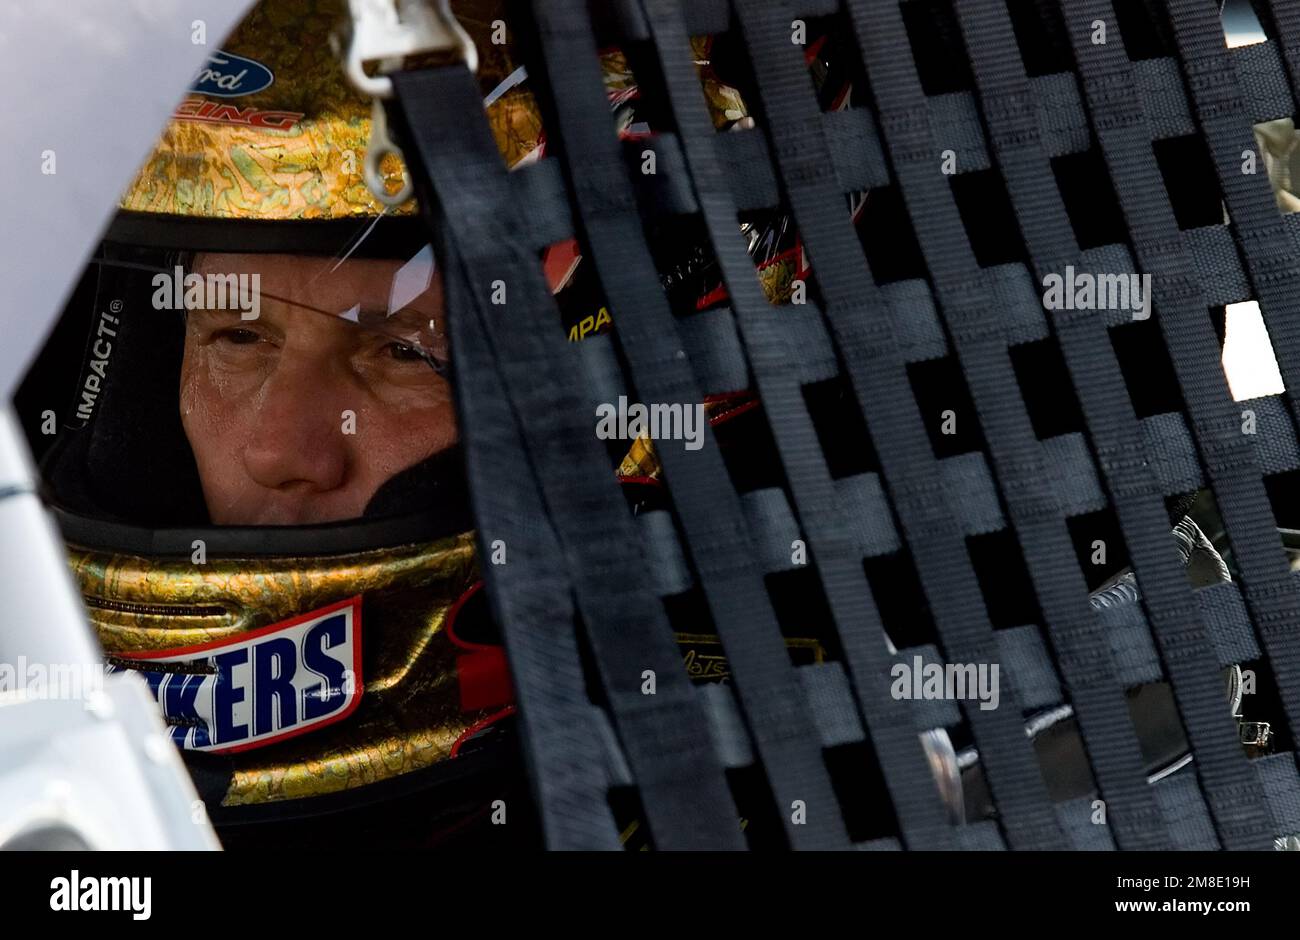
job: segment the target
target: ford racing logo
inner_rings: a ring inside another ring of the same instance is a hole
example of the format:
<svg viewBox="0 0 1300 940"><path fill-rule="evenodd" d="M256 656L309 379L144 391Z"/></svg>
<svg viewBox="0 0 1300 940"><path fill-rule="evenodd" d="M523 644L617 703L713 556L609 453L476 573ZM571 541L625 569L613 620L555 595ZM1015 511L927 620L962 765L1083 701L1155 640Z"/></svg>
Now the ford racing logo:
<svg viewBox="0 0 1300 940"><path fill-rule="evenodd" d="M254 60L222 51L218 51L210 56L207 63L198 73L190 88L190 92L219 97L236 97L251 94L268 88L274 81L274 75L268 67Z"/></svg>
<svg viewBox="0 0 1300 940"><path fill-rule="evenodd" d="M188 647L119 656L131 661L131 668L142 673L159 703L175 743L186 749L213 752L233 752L265 745L340 721L357 708L362 692L360 627L361 597L357 597L235 637Z"/></svg>

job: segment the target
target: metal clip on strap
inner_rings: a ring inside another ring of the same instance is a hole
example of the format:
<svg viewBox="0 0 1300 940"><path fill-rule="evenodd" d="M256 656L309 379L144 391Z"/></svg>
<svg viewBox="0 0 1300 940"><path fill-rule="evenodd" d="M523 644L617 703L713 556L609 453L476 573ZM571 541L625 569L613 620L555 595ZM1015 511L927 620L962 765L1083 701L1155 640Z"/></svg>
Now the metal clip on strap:
<svg viewBox="0 0 1300 940"><path fill-rule="evenodd" d="M363 166L363 176L368 187L377 200L389 208L399 206L411 198L413 190L410 174L406 174L402 188L396 193L388 193L381 169L382 159L391 152L405 163L403 152L389 137L383 101L393 95L392 80L384 73L400 68L404 59L413 55L450 50L457 51L471 73L478 72L477 50L471 38L451 13L448 0L348 0L352 21L350 38L344 63L347 76L355 88L373 99L370 140ZM376 61L380 67L376 75L367 74L365 65Z"/></svg>
<svg viewBox="0 0 1300 940"><path fill-rule="evenodd" d="M401 67L403 59L417 54L457 50L471 73L476 73L478 68L477 50L471 38L451 13L448 0L349 0L352 28L345 64L348 78L360 92L377 99L391 99L393 92L391 79L384 73ZM379 62L380 72L373 76L366 73L364 66L371 62Z"/></svg>

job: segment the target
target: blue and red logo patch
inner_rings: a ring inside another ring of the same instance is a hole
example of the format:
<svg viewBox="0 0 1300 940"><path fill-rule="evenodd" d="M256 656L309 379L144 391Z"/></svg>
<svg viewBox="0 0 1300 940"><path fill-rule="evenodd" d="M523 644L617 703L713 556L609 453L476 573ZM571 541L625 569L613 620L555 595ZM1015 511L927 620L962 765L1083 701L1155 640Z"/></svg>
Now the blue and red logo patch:
<svg viewBox="0 0 1300 940"><path fill-rule="evenodd" d="M274 75L271 69L258 61L221 50L210 55L207 62L194 78L190 91L201 94L219 97L235 97L253 94L266 89L274 83Z"/></svg>
<svg viewBox="0 0 1300 940"><path fill-rule="evenodd" d="M174 741L183 748L209 752L234 752L267 745L343 720L358 706L363 689L361 670L361 596L356 597L235 637L182 648L119 656L132 662L131 668L143 674L161 707Z"/></svg>

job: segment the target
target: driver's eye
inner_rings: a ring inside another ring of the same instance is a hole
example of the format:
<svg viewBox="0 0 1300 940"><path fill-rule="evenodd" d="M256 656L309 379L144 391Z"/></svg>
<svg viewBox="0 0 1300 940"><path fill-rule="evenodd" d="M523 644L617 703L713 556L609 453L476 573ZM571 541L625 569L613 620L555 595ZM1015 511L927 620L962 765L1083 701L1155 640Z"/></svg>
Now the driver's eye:
<svg viewBox="0 0 1300 940"><path fill-rule="evenodd" d="M239 328L230 328L222 331L218 333L216 338L237 345L253 344L260 340L260 336L255 331Z"/></svg>
<svg viewBox="0 0 1300 940"><path fill-rule="evenodd" d="M408 344L395 341L387 344L384 348L391 358L404 362L425 360L425 356L417 347Z"/></svg>

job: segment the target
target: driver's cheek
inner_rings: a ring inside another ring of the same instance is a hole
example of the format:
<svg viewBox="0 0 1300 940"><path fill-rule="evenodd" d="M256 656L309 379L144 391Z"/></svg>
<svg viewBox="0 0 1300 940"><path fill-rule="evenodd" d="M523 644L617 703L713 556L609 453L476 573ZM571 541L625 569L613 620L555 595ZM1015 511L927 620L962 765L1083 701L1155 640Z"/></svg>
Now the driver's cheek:
<svg viewBox="0 0 1300 940"><path fill-rule="evenodd" d="M255 409L252 403L260 383L250 383L246 377L237 381L225 371L215 368L210 358L201 350L188 353L182 371L180 402L182 423L206 488L212 481L223 478L230 479L230 471L238 464L243 442L249 431L249 418Z"/></svg>
<svg viewBox="0 0 1300 940"><path fill-rule="evenodd" d="M392 389L371 387L360 390L357 402L354 434L346 435L354 455L353 464L360 483L371 495L388 479L455 443L457 435L454 410L449 399L429 396L426 390L418 394L395 393Z"/></svg>

